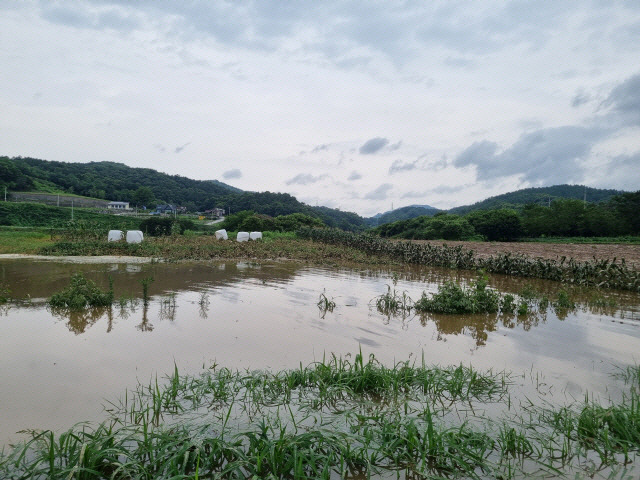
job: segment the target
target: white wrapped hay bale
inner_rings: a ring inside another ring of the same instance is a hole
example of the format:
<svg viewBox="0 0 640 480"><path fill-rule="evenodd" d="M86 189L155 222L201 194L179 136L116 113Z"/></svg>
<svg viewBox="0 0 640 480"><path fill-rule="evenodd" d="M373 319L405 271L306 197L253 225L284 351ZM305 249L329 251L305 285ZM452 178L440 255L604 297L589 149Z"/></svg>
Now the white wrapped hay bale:
<svg viewBox="0 0 640 480"><path fill-rule="evenodd" d="M250 232L250 240L253 240L262 239L262 232Z"/></svg>
<svg viewBox="0 0 640 480"><path fill-rule="evenodd" d="M126 239L127 243L141 243L143 240L143 235L142 231L136 230L130 230L132 231L127 231L126 235Z"/></svg>
<svg viewBox="0 0 640 480"><path fill-rule="evenodd" d="M215 235L217 240L228 240L228 235L226 229L216 230Z"/></svg>
<svg viewBox="0 0 640 480"><path fill-rule="evenodd" d="M238 232L237 237L237 241L240 242L247 242L249 239L249 233L247 232Z"/></svg>
<svg viewBox="0 0 640 480"><path fill-rule="evenodd" d="M119 230L110 230L108 233L108 240L109 242L122 240L124 237L123 231Z"/></svg>

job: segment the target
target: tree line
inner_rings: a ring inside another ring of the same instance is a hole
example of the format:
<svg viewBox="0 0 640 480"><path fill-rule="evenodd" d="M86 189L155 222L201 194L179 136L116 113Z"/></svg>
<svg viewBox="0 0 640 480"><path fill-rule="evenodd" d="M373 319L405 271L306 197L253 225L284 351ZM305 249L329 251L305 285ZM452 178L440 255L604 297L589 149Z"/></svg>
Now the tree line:
<svg viewBox="0 0 640 480"><path fill-rule="evenodd" d="M423 216L382 225L372 230L373 233L385 238L465 240L482 239L493 241L510 241L522 238L557 237L613 237L629 235L640 235L640 191L629 193L625 193L611 197L609 201L601 203L588 203L574 199L556 199L546 205L538 204L529 204L520 210L502 208L491 210L478 210L462 215L441 212L431 217Z"/></svg>

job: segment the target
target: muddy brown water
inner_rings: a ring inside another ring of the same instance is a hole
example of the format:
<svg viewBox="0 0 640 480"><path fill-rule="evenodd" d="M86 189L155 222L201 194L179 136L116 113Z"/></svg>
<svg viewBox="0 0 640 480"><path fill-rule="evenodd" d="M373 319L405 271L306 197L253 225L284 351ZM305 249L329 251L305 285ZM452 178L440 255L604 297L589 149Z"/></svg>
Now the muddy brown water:
<svg viewBox="0 0 640 480"><path fill-rule="evenodd" d="M126 389L172 372L175 364L182 373L196 373L214 363L236 369L273 369L294 368L334 353L343 356L359 352L373 354L386 364L411 359L437 365L470 365L479 370L505 370L546 383L548 394L561 401L584 398L584 394L606 399L615 397L618 386L612 374L640 361L640 295L627 292L577 290L552 282L517 279L501 276L489 276L489 285L503 293L516 294L529 286L553 299L563 287L578 304L575 310L522 316L472 315L387 316L376 311L373 301L390 287L417 300L423 292L436 293L439 284L449 280L465 283L475 280L475 274L442 269L372 270L324 269L292 263L217 263L145 264L123 263L83 264L3 258L0 262L0 286L9 288L12 301L0 308L0 446L22 438L21 429L64 429L84 420L99 421L105 418L103 406L124 396ZM68 285L73 273L82 273L106 289L111 276L117 301L112 308L73 314L51 311L45 300ZM333 312L321 312L317 305L321 293L337 304ZM142 279L151 277L149 306L142 305ZM589 306L595 297L616 304L608 307Z"/></svg>

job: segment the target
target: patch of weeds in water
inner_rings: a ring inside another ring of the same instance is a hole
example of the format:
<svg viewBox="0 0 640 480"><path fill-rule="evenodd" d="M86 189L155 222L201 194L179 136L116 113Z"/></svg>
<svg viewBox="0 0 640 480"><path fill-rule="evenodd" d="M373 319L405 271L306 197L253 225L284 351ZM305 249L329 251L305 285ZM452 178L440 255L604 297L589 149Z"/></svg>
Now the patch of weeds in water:
<svg viewBox="0 0 640 480"><path fill-rule="evenodd" d="M633 365L622 369L613 376L620 378L625 382L625 384L629 385L633 388L640 394L640 365Z"/></svg>
<svg viewBox="0 0 640 480"><path fill-rule="evenodd" d="M11 291L8 286L4 284L0 284L0 304L4 304L6 303L10 300L11 296Z"/></svg>
<svg viewBox="0 0 640 480"><path fill-rule="evenodd" d="M501 297L500 303L500 311L503 313L511 314L515 312L516 306L515 297L511 294L506 294Z"/></svg>
<svg viewBox="0 0 640 480"><path fill-rule="evenodd" d="M538 303L538 307L539 311L544 313L547 310L550 303L548 298L546 296L542 296Z"/></svg>
<svg viewBox="0 0 640 480"><path fill-rule="evenodd" d="M518 305L517 312L518 316L524 316L528 314L529 312L529 303L523 299Z"/></svg>
<svg viewBox="0 0 640 480"><path fill-rule="evenodd" d="M527 283L521 290L519 293L520 298L521 298L528 301L532 301L536 299L540 296L536 289L529 283Z"/></svg>
<svg viewBox="0 0 640 480"><path fill-rule="evenodd" d="M401 293L387 285L387 293L381 295L375 298L375 304L378 311L383 314L392 316L409 314L414 305L413 301L409 296L405 290ZM397 281L394 277L394 286Z"/></svg>
<svg viewBox="0 0 640 480"><path fill-rule="evenodd" d="M534 453L534 448L531 441L525 432L516 428L509 424L503 423L499 429L496 440L502 457L510 457L523 459L530 456Z"/></svg>
<svg viewBox="0 0 640 480"><path fill-rule="evenodd" d="M613 308L619 306L616 300L612 298L607 298L603 295L599 294L593 294L589 299L587 303L590 307L603 308Z"/></svg>
<svg viewBox="0 0 640 480"><path fill-rule="evenodd" d="M199 298L198 302L197 302L199 306L199 316L205 320L208 316L208 312L210 304L209 296L206 291L202 291Z"/></svg>
<svg viewBox="0 0 640 480"><path fill-rule="evenodd" d="M148 293L149 286L153 281L154 283L154 278L152 277L146 277L142 279L141 278L140 282L143 288L143 305L148 307L149 303L149 291Z"/></svg>
<svg viewBox="0 0 640 480"><path fill-rule="evenodd" d="M167 319L174 322L177 306L176 297L176 293L171 293L160 299L160 308L159 315L160 319Z"/></svg>
<svg viewBox="0 0 640 480"><path fill-rule="evenodd" d="M129 295L122 295L118 300L118 304L120 308L135 307L138 305L138 299L136 298L131 294Z"/></svg>
<svg viewBox="0 0 640 480"><path fill-rule="evenodd" d="M31 440L0 454L0 478L150 478L306 478L369 478L373 476L409 478L508 479L529 478L530 468L547 478L580 476L595 453L612 468L637 460L640 440L632 426L637 424L638 399L605 408L591 402L576 408L526 405L523 416L500 414L495 421L474 422L474 409L488 403L504 401L513 385L507 374L481 373L467 367L432 367L404 361L387 368L370 355L367 360L360 350L352 359L332 356L328 359L286 371L235 371L214 366L198 375L179 375L178 368L162 382L155 379L125 394L124 399L109 406L110 419L97 427L81 424L64 433L34 432Z"/></svg>
<svg viewBox="0 0 640 480"><path fill-rule="evenodd" d="M107 292L102 291L94 282L86 278L81 274L74 274L71 279L70 285L60 292L56 293L48 300L48 304L52 307L57 308L75 310L81 310L90 307L106 307L112 304L114 296L112 279L110 278L110 286Z"/></svg>
<svg viewBox="0 0 640 480"><path fill-rule="evenodd" d="M580 442L584 445L596 451L602 463L606 464L617 461L615 455L620 453L627 462L629 458L629 454L640 445L640 399L637 393L632 391L628 403L621 405L616 405L605 408L599 405L591 404L586 405L579 414L577 425L577 435Z"/></svg>
<svg viewBox="0 0 640 480"><path fill-rule="evenodd" d="M575 303L571 299L568 294L565 290L560 290L558 293L558 299L552 304L556 310L561 310L566 311L575 309Z"/></svg>
<svg viewBox="0 0 640 480"><path fill-rule="evenodd" d="M479 313L487 313L498 312L500 305L500 294L493 290L487 288L487 281L485 277L482 277L471 284L470 288L465 288L460 285L453 282L447 282L439 287L437 294L432 294L430 299L425 293L415 305L416 310L420 312L445 313L450 314Z"/></svg>
<svg viewBox="0 0 640 480"><path fill-rule="evenodd" d="M320 294L317 304L322 318L324 318L327 312L333 312L336 306L336 302L332 299L330 299L326 296L325 292Z"/></svg>

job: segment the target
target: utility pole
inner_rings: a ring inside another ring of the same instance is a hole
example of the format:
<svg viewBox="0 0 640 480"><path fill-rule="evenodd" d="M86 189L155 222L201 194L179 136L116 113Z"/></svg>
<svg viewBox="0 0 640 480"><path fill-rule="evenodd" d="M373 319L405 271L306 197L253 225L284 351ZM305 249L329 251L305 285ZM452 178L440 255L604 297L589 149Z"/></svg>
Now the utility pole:
<svg viewBox="0 0 640 480"><path fill-rule="evenodd" d="M74 203L72 199L71 204L72 202L71 209L71 219L73 222L74 218Z"/></svg>

